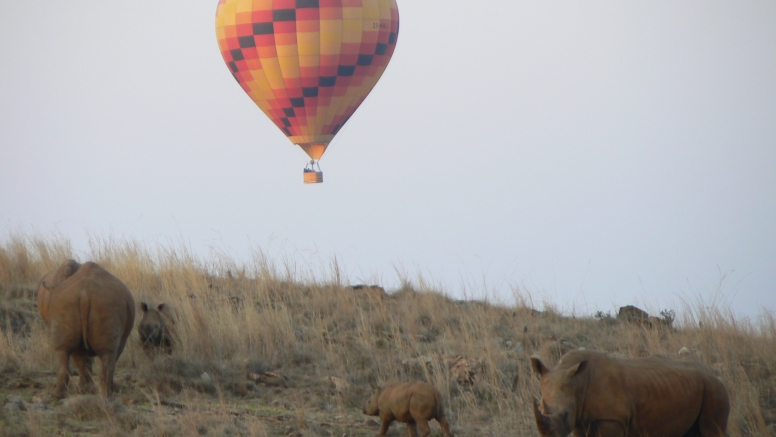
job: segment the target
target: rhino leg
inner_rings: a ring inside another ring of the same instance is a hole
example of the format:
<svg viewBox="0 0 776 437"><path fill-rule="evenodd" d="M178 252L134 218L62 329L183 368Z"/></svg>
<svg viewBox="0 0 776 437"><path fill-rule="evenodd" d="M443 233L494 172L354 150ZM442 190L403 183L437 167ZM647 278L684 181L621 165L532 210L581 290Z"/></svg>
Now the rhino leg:
<svg viewBox="0 0 776 437"><path fill-rule="evenodd" d="M445 436L449 437L453 437L453 435L450 430L449 425L446 419L447 418L443 416L438 418L437 419L437 420L441 427Z"/></svg>
<svg viewBox="0 0 776 437"><path fill-rule="evenodd" d="M421 437L427 437L431 432L431 430L428 421L427 421L423 419L419 419L418 421L417 419L417 427L419 428Z"/></svg>
<svg viewBox="0 0 776 437"><path fill-rule="evenodd" d="M70 375L69 374L69 353L66 351L56 351L56 358L58 363L57 372L57 384L53 396L58 399L63 399L67 393L67 386L69 382Z"/></svg>
<svg viewBox="0 0 776 437"><path fill-rule="evenodd" d="M702 437L724 437L726 433L728 419L730 407L727 397L721 398L715 398L713 394L704 396L703 403L697 425L699 433Z"/></svg>
<svg viewBox="0 0 776 437"><path fill-rule="evenodd" d="M72 354L72 358L78 370L79 378L79 382L78 386L80 393L85 393L86 386L93 384L93 380L91 376L92 371L91 366L91 359L84 354L76 352Z"/></svg>
<svg viewBox="0 0 776 437"><path fill-rule="evenodd" d="M626 433L624 428L622 424L617 422L611 421L602 421L597 424L596 429L595 435L599 437L625 437Z"/></svg>
<svg viewBox="0 0 776 437"><path fill-rule="evenodd" d="M416 422L412 421L408 422L407 421L406 429L407 427L407 433L409 437L418 437Z"/></svg>
<svg viewBox="0 0 776 437"><path fill-rule="evenodd" d="M116 362L116 355L112 353L100 355L101 367L101 378L103 395L107 397L111 397L113 393L113 380Z"/></svg>
<svg viewBox="0 0 776 437"><path fill-rule="evenodd" d="M385 437L389 427L393 421L394 419L391 413L382 413L382 411L380 415L381 423L380 433L379 436L381 437Z"/></svg>

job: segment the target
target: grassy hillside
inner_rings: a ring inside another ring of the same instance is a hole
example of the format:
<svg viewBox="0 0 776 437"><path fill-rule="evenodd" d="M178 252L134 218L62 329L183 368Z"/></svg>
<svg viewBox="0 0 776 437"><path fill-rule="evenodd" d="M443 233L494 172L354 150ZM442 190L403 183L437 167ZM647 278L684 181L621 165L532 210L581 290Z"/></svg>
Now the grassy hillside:
<svg viewBox="0 0 776 437"><path fill-rule="evenodd" d="M67 241L54 241L21 235L0 243L0 436L96 435L125 436L374 436L378 422L361 414L361 407L372 391L370 385L394 380L423 379L433 384L443 393L453 431L459 436L537 436L530 402L540 392L527 358L537 353L552 361L569 348L584 347L628 358L660 353L674 358L694 359L705 363L724 381L731 395L730 436L773 436L776 428L776 324L773 314L763 314L757 321L739 320L723 308L680 308L673 329L623 322L607 314L571 317L532 308L530 295L519 296L522 304L513 306L449 299L443 291L407 284L398 291L343 283L335 266L326 278L311 280L289 264L277 265L259 254L244 265L228 258L201 260L183 249L149 248L130 242L96 241L87 256L76 256ZM70 397L58 402L49 397L55 382L53 358L35 302L39 278L68 258L96 261L127 284L138 303L170 303L178 314L178 346L171 355L148 356L141 348L134 330L116 372L117 395L113 401L75 392L77 377L72 378ZM393 424L389 435L404 435L404 424ZM433 435L441 435L437 423L432 423Z"/></svg>

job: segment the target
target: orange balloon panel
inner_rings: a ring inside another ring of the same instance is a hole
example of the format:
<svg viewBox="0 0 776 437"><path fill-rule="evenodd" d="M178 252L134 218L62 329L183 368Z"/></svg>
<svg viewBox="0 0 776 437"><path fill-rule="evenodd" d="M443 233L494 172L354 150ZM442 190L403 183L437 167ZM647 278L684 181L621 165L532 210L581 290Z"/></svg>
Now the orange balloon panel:
<svg viewBox="0 0 776 437"><path fill-rule="evenodd" d="M298 144L314 159L319 159L332 139L343 126L372 89L384 71L394 50L400 28L396 0L219 0L216 18L216 30L220 51L230 71L244 90L267 116L278 126L294 144Z"/></svg>

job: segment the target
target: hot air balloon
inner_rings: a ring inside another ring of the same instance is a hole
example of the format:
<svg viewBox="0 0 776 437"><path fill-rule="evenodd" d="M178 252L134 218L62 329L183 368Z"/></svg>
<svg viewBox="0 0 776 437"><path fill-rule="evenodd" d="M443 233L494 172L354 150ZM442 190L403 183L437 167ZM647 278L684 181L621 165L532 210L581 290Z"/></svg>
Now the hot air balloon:
<svg viewBox="0 0 776 437"><path fill-rule="evenodd" d="M216 30L219 47L224 60L233 76L255 103L293 143L301 147L311 158L303 173L305 183L322 183L322 173L318 162L332 140L367 96L383 73L394 51L399 31L399 18L396 0L219 0L216 17Z"/></svg>

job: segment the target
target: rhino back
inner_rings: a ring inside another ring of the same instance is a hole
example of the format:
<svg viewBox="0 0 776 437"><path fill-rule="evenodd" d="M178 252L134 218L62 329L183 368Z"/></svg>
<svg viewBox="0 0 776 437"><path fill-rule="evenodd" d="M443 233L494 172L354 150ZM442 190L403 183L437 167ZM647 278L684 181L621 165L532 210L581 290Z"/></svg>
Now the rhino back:
<svg viewBox="0 0 776 437"><path fill-rule="evenodd" d="M406 421L409 414L409 405L410 391L407 383L399 382L389 384L382 388L378 398L378 407L381 412L389 411L398 421Z"/></svg>
<svg viewBox="0 0 776 437"><path fill-rule="evenodd" d="M53 325L50 334L55 347L73 347L85 340L87 348L97 351L106 349L111 350L117 347L116 342L126 338L130 333L134 323L134 299L125 284L94 262L86 262L78 270L55 288L50 291L48 315Z"/></svg>
<svg viewBox="0 0 776 437"><path fill-rule="evenodd" d="M427 420L438 416L438 411L440 407L441 394L431 385L427 383L419 381L394 383L384 387L378 400L379 407L381 411L390 411L397 420L404 422L417 419L423 419Z"/></svg>
<svg viewBox="0 0 776 437"><path fill-rule="evenodd" d="M632 432L651 435L682 436L692 427L699 417L704 401L705 388L716 378L700 365L655 357L631 360L610 359L605 357L597 359L590 367L585 408L588 415L598 418L615 416L624 423L629 423Z"/></svg>

